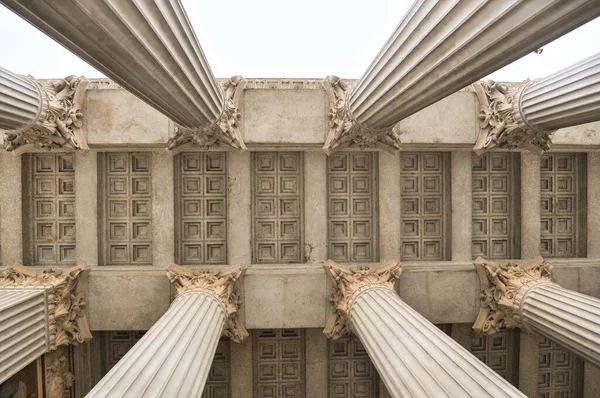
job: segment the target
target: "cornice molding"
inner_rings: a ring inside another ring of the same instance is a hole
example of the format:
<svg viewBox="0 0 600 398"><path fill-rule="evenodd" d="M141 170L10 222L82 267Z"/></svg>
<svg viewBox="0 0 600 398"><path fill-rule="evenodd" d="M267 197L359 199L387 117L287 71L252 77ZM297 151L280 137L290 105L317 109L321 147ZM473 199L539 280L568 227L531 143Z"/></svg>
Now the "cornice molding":
<svg viewBox="0 0 600 398"><path fill-rule="evenodd" d="M5 149L17 155L36 149L51 150L55 149L66 150L89 149L82 130L83 118L82 108L86 89L89 83L88 79L83 76L79 77L72 75L60 80L34 80L30 75L28 78L38 91L41 101L41 106L38 116L31 125L19 131L5 133L4 142Z"/></svg>
<svg viewBox="0 0 600 398"><path fill-rule="evenodd" d="M527 124L520 108L520 99L521 95L530 82L512 84L489 81L473 82L472 87L478 99L480 107L479 117L480 121L480 131L474 149L478 154L493 148L506 149L526 149L541 153L550 149L551 141L554 131L540 131Z"/></svg>
<svg viewBox="0 0 600 398"><path fill-rule="evenodd" d="M0 288L45 288L47 294L50 351L56 350L60 346L71 344L76 345L92 339L86 315L86 306L85 285L90 268L86 265L69 268L43 269L37 269L20 265L16 265L4 271L0 281Z"/></svg>
<svg viewBox="0 0 600 398"><path fill-rule="evenodd" d="M175 127L173 135L168 142L166 147L170 150L174 150L186 144L190 144L203 149L208 149L225 145L236 149L247 150L244 140L240 131L238 122L240 118L239 105L240 98L246 84L246 80L237 74L223 84L224 102L222 113L216 122L205 128L199 129L187 129L180 126Z"/></svg>
<svg viewBox="0 0 600 398"><path fill-rule="evenodd" d="M241 300L239 289L239 285L246 270L238 266L225 269L215 270L206 269L198 270L193 270L182 267L178 265L173 265L168 269L167 276L175 288L178 297L187 292L194 291L201 291L209 293L217 298L223 305L225 309L227 318L226 327L224 334L236 342L241 342L249 335L239 315Z"/></svg>
<svg viewBox="0 0 600 398"><path fill-rule="evenodd" d="M481 309L473 327L476 332L492 334L498 331L504 326L508 328L523 327L520 312L520 306L523 299L528 290L541 283L551 283L552 277L552 266L541 257L520 262L496 263L485 260L479 256L474 262L480 281L481 290L480 295Z"/></svg>
<svg viewBox="0 0 600 398"><path fill-rule="evenodd" d="M395 260L383 265L377 266L361 266L354 268L342 265L330 260L328 260L324 265L325 272L332 280L334 284L334 290L329 301L333 303L334 311L329 318L323 332L329 339L336 339L352 334L351 327L349 318L350 310L353 301L360 292L370 288L379 287L385 288L393 290L396 282L402 273L402 269L399 261Z"/></svg>
<svg viewBox="0 0 600 398"><path fill-rule="evenodd" d="M401 149L400 136L393 131L393 126L383 130L370 130L359 124L354 118L348 106L348 98L351 88L349 83L335 76L329 75L322 81L322 85L327 94L329 101L329 129L323 149L328 155L345 148L354 147L358 147L361 149L376 148L380 148L394 153Z"/></svg>

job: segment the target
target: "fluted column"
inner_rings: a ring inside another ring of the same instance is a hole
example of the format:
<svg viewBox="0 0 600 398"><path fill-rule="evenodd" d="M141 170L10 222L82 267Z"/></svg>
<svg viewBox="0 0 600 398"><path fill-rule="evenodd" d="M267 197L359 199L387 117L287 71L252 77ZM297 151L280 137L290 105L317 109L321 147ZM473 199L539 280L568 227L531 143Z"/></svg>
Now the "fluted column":
<svg viewBox="0 0 600 398"><path fill-rule="evenodd" d="M4 131L4 145L6 150L18 155L33 149L63 149L67 150L82 149L88 149L85 138L81 130L83 115L81 111L85 90L89 82L85 77L69 76L61 80L46 80L36 81L32 78L19 75L0 67L0 131Z"/></svg>
<svg viewBox="0 0 600 398"><path fill-rule="evenodd" d="M35 269L19 265L5 270L0 280L0 384L4 381L45 353L70 344L76 345L92 339L85 314L86 303L82 280L87 274L89 267L81 266L63 269Z"/></svg>
<svg viewBox="0 0 600 398"><path fill-rule="evenodd" d="M327 336L335 339L353 332L360 338L392 397L525 397L518 390L447 335L401 300L394 290L394 285L401 273L400 263L396 261L379 267L371 268L364 266L354 270L329 261L325 265L325 270L334 281L335 289L332 299L336 310L329 320L324 331Z"/></svg>
<svg viewBox="0 0 600 398"><path fill-rule="evenodd" d="M169 269L168 276L176 288L178 295L168 310L159 320L142 338L92 390L86 397L201 397L204 388L219 339L223 333L239 343L248 335L237 315L238 306L237 285L244 273L241 268L235 267L220 271L193 271L175 265Z"/></svg>
<svg viewBox="0 0 600 398"><path fill-rule="evenodd" d="M502 326L511 328L518 327L528 332L547 337L595 365L600 367L600 300L589 296L566 289L551 281L552 266L538 257L532 260L517 263L497 264L478 258L475 263L482 287L481 298L481 310L474 326L475 331L486 333L495 333Z"/></svg>
<svg viewBox="0 0 600 398"><path fill-rule="evenodd" d="M600 120L600 53L544 78L519 84L512 84L484 81L473 84L480 103L481 130L474 149L480 152L495 147L511 149L520 148L527 148L538 152L548 150L551 143L552 134L558 129Z"/></svg>
<svg viewBox="0 0 600 398"><path fill-rule="evenodd" d="M194 33L180 0L139 1L133 0L44 0L32 2L25 0L0 0L9 8L144 101L180 125L168 145L170 149L189 142L205 147L223 144L238 148L246 149L237 126L238 112L235 91L243 89L245 81L237 75L227 83L224 91L216 81Z"/></svg>
<svg viewBox="0 0 600 398"><path fill-rule="evenodd" d="M400 139L391 129L396 123L504 66L600 15L600 3L595 0L575 0L566 2L558 0L521 0L499 1L471 0L457 1L417 0L407 13L365 73L351 89L348 84L337 85L344 94L343 101L331 102L332 123L324 149L329 152L351 145L363 146L378 143L396 149Z"/></svg>

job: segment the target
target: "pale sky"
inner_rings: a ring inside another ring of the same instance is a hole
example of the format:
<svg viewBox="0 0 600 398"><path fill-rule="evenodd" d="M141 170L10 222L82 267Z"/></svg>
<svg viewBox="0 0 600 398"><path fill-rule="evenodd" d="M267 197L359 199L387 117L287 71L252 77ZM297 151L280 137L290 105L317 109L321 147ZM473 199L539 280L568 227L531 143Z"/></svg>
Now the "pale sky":
<svg viewBox="0 0 600 398"><path fill-rule="evenodd" d="M204 0L182 0L215 77L230 77L237 74L248 77L322 78L331 74L346 78L359 78L396 27L411 4L413 0L372 0L368 2L356 0L230 0L226 1ZM16 73L33 75L38 78L57 78L73 74L82 75L92 78L103 75L0 4L0 65ZM597 53L600 49L600 17L545 46L542 55L531 54L492 74L489 78L500 81L518 81L543 77Z"/></svg>

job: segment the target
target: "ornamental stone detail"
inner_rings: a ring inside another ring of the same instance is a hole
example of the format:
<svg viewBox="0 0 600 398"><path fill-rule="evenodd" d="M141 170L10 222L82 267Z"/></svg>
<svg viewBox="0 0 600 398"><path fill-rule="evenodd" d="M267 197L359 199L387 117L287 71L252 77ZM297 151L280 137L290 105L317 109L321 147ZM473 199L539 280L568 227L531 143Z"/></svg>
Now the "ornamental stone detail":
<svg viewBox="0 0 600 398"><path fill-rule="evenodd" d="M54 352L58 347L70 344L77 345L85 342L92 338L86 315L85 280L90 269L88 265L57 269L35 269L21 265L16 265L11 268L5 270L0 281L0 288L45 288L47 293L49 336L50 350Z"/></svg>
<svg viewBox="0 0 600 398"><path fill-rule="evenodd" d="M240 118L239 105L240 98L246 84L246 80L241 76L237 75L223 83L224 99L223 109L219 118L212 124L207 127L199 129L189 129L178 126L175 127L173 136L168 141L167 146L169 150L180 149L181 146L188 144L204 149L208 149L224 145L236 149L247 150L239 126L239 120Z"/></svg>
<svg viewBox="0 0 600 398"><path fill-rule="evenodd" d="M69 392L75 381L75 376L70 370L69 357L69 353L67 349L62 347L57 350L45 354L45 370L46 398L66 398L72 396Z"/></svg>
<svg viewBox="0 0 600 398"><path fill-rule="evenodd" d="M83 120L82 108L84 100L85 91L89 83L88 79L83 76L79 77L72 75L60 80L34 80L30 75L28 78L38 91L41 99L41 104L38 116L31 125L19 131L5 133L4 146L7 151L13 151L16 156L33 149L41 149L50 150L57 149L66 150L89 149L82 130Z"/></svg>
<svg viewBox="0 0 600 398"><path fill-rule="evenodd" d="M203 291L209 293L217 298L223 305L225 309L227 320L224 335L236 342L242 342L248 335L244 325L238 314L241 302L241 298L239 292L239 285L245 272L244 268L238 267L231 267L226 269L216 270L203 269L201 270L192 270L176 265L172 265L168 270L167 275L176 290L176 295L179 296L190 291Z"/></svg>
<svg viewBox="0 0 600 398"><path fill-rule="evenodd" d="M328 76L321 82L327 94L329 101L329 129L323 150L329 155L339 150L355 146L364 149L376 147L393 152L397 151L401 148L400 137L393 130L393 126L382 130L376 130L368 129L358 123L353 116L348 106L348 97L351 88L349 83L335 76Z"/></svg>
<svg viewBox="0 0 600 398"><path fill-rule="evenodd" d="M502 264L487 261L479 256L474 262L480 281L481 290L480 295L481 309L473 327L476 332L492 334L498 332L502 326L509 328L523 327L520 308L521 303L528 290L541 283L552 283L552 266L541 257L521 262L510 262Z"/></svg>
<svg viewBox="0 0 600 398"><path fill-rule="evenodd" d="M334 306L334 311L330 316L323 332L329 339L337 339L352 334L351 326L349 318L350 310L354 299L360 292L372 287L381 287L393 290L396 282L399 278L402 272L401 266L399 261L395 260L380 266L359 266L356 268L347 267L330 260L324 264L325 273L334 281L334 291L331 296L330 300Z"/></svg>
<svg viewBox="0 0 600 398"><path fill-rule="evenodd" d="M481 81L472 84L480 105L479 117L480 121L480 130L474 150L479 153L493 148L506 149L527 149L537 152L548 151L554 131L541 131L534 128L526 122L521 112L519 99L524 90L530 83L529 81L521 84L510 84L491 81Z"/></svg>

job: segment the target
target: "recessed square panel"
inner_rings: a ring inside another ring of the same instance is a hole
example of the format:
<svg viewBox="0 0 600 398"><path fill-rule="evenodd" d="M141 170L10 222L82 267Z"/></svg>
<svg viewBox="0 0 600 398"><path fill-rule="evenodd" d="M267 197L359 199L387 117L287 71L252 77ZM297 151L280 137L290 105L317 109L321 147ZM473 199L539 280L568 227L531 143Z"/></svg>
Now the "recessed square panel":
<svg viewBox="0 0 600 398"><path fill-rule="evenodd" d="M59 253L59 262L64 263L74 263L76 260L76 250L75 245L59 245L58 251Z"/></svg>
<svg viewBox="0 0 600 398"><path fill-rule="evenodd" d="M490 157L491 170L495 172L499 172L508 171L508 155L506 154L493 154L493 153L489 155Z"/></svg>
<svg viewBox="0 0 600 398"><path fill-rule="evenodd" d="M276 239L276 226L275 221L266 221L260 220L262 221L257 221L256 226L256 235L258 239Z"/></svg>
<svg viewBox="0 0 600 398"><path fill-rule="evenodd" d="M111 173L127 173L128 169L128 156L125 152L121 154L108 154L108 171Z"/></svg>
<svg viewBox="0 0 600 398"><path fill-rule="evenodd" d="M417 171L419 170L420 162L420 155L415 153L403 153L401 157L402 163L402 171L406 172Z"/></svg>
<svg viewBox="0 0 600 398"><path fill-rule="evenodd" d="M441 259L442 255L441 248L441 243L438 239L434 241L424 241L423 244L423 258L428 259Z"/></svg>
<svg viewBox="0 0 600 398"><path fill-rule="evenodd" d="M371 180L369 176L352 176L352 194L369 194L371 191Z"/></svg>
<svg viewBox="0 0 600 398"><path fill-rule="evenodd" d="M371 198L354 198L352 201L352 216L367 216L371 215Z"/></svg>
<svg viewBox="0 0 600 398"><path fill-rule="evenodd" d="M55 192L55 177L46 177L44 178L35 178L35 192L36 196L54 196Z"/></svg>
<svg viewBox="0 0 600 398"><path fill-rule="evenodd" d="M218 176L207 176L205 182L205 190L206 188L205 195L225 195L226 186L226 182L224 177Z"/></svg>
<svg viewBox="0 0 600 398"><path fill-rule="evenodd" d="M109 223L109 241L128 241L128 227L127 223Z"/></svg>
<svg viewBox="0 0 600 398"><path fill-rule="evenodd" d="M352 223L353 226L352 231L352 239L371 239L371 220L354 220Z"/></svg>
<svg viewBox="0 0 600 398"><path fill-rule="evenodd" d="M109 195L113 196L118 195L128 195L128 179L125 177L109 177L108 181L109 189Z"/></svg>
<svg viewBox="0 0 600 398"><path fill-rule="evenodd" d="M205 156L205 162L206 166L205 171L208 173L221 173L225 171L226 163L226 155L223 153L207 153Z"/></svg>
<svg viewBox="0 0 600 398"><path fill-rule="evenodd" d="M183 177L182 185L183 191L183 195L203 195L202 186L202 181L201 177L195 176L190 176L188 177Z"/></svg>
<svg viewBox="0 0 600 398"><path fill-rule="evenodd" d="M483 197L481 198L473 197L472 200L472 210L473 214L487 214L488 212L488 199Z"/></svg>
<svg viewBox="0 0 600 398"><path fill-rule="evenodd" d="M348 214L348 200L346 199L330 199L330 214L335 217L336 216L347 216Z"/></svg>
<svg viewBox="0 0 600 398"><path fill-rule="evenodd" d="M132 173L149 173L151 166L151 154L132 154Z"/></svg>
<svg viewBox="0 0 600 398"><path fill-rule="evenodd" d="M296 243L280 243L280 251L281 261L286 262L300 262L300 254L299 245Z"/></svg>
<svg viewBox="0 0 600 398"><path fill-rule="evenodd" d="M52 243L56 240L56 236L54 230L54 223L50 222L46 223L36 223L36 234L35 236L37 241L40 242Z"/></svg>
<svg viewBox="0 0 600 398"><path fill-rule="evenodd" d="M472 192L477 193L483 192L487 192L488 188L487 184L488 178L487 176L482 176L474 175L472 181Z"/></svg>
<svg viewBox="0 0 600 398"><path fill-rule="evenodd" d="M132 247L132 255L133 253L132 259L134 263L141 263L150 264L152 257L152 253L150 245L138 245L134 244Z"/></svg>
<svg viewBox="0 0 600 398"><path fill-rule="evenodd" d="M146 218L151 216L151 205L150 200L146 199L137 199L132 201L132 208L133 214L132 212L133 217L142 217Z"/></svg>
<svg viewBox="0 0 600 398"><path fill-rule="evenodd" d="M226 239L226 226L225 221L206 221L206 239L212 240L213 239Z"/></svg>
<svg viewBox="0 0 600 398"><path fill-rule="evenodd" d="M402 223L402 236L419 236L419 221L417 220L403 220Z"/></svg>
<svg viewBox="0 0 600 398"><path fill-rule="evenodd" d="M279 237L282 239L299 239L299 226L297 221L280 221L280 227L279 231L280 233Z"/></svg>
<svg viewBox="0 0 600 398"><path fill-rule="evenodd" d="M225 217L226 211L225 199L210 199L206 201L206 217Z"/></svg>
<svg viewBox="0 0 600 398"><path fill-rule="evenodd" d="M487 241L485 240L475 240L475 238L472 242L472 251L473 257L479 257L477 256L487 257L488 255L488 248Z"/></svg>
<svg viewBox="0 0 600 398"><path fill-rule="evenodd" d="M356 153L352 155L352 172L369 172L371 169L372 159L372 155L369 153Z"/></svg>
<svg viewBox="0 0 600 398"><path fill-rule="evenodd" d="M423 176L423 193L426 194L441 194L441 177L439 176Z"/></svg>
<svg viewBox="0 0 600 398"><path fill-rule="evenodd" d="M256 195L275 195L275 177L263 176L265 177L256 177Z"/></svg>
<svg viewBox="0 0 600 398"><path fill-rule="evenodd" d="M401 198L401 205L402 215L405 216L414 216L419 215L419 199L415 198Z"/></svg>
<svg viewBox="0 0 600 398"><path fill-rule="evenodd" d="M203 201L198 199L187 199L183 201L183 217L198 217L202 215L202 205Z"/></svg>
<svg viewBox="0 0 600 398"><path fill-rule="evenodd" d="M487 219L473 219L472 222L472 235L475 236L486 236L488 233L488 223Z"/></svg>
<svg viewBox="0 0 600 398"><path fill-rule="evenodd" d="M112 264L126 264L129 262L128 251L128 245L114 245L110 244L109 247L109 262Z"/></svg>
<svg viewBox="0 0 600 398"><path fill-rule="evenodd" d="M183 222L183 240L198 240L202 239L202 222Z"/></svg>
<svg viewBox="0 0 600 398"><path fill-rule="evenodd" d="M507 258L508 256L509 244L508 240L504 239L492 239L491 242L491 254L493 257L500 258Z"/></svg>
<svg viewBox="0 0 600 398"><path fill-rule="evenodd" d="M422 153L423 171L426 172L441 172L441 155L437 153Z"/></svg>
<svg viewBox="0 0 600 398"><path fill-rule="evenodd" d="M202 153L185 153L180 156L182 156L183 172L198 172L202 170L201 166L202 162Z"/></svg>
<svg viewBox="0 0 600 398"><path fill-rule="evenodd" d="M109 200L109 215L108 213L109 218L118 218L127 217L128 215L128 211L127 201L125 200Z"/></svg>
<svg viewBox="0 0 600 398"><path fill-rule="evenodd" d="M256 153L255 158L256 170L262 172L275 172L275 153Z"/></svg>
<svg viewBox="0 0 600 398"><path fill-rule="evenodd" d="M348 170L347 161L348 163L348 155L346 154L334 154L329 157L330 170L334 172L347 172Z"/></svg>
<svg viewBox="0 0 600 398"><path fill-rule="evenodd" d="M37 262L42 263L52 263L56 261L55 249L55 245L37 245Z"/></svg>
<svg viewBox="0 0 600 398"><path fill-rule="evenodd" d="M55 168L55 159L54 155L50 154L35 154L35 173L53 173Z"/></svg>
<svg viewBox="0 0 600 398"><path fill-rule="evenodd" d="M135 177L131 179L132 181L132 195L150 195L151 191L150 185L151 185L149 177Z"/></svg>
<svg viewBox="0 0 600 398"><path fill-rule="evenodd" d="M257 252L257 258L258 262L268 262L275 261L276 257L275 244L273 243L258 243Z"/></svg>
<svg viewBox="0 0 600 398"><path fill-rule="evenodd" d="M441 220L439 219L426 219L424 220L423 221L423 236L426 237L441 237Z"/></svg>
<svg viewBox="0 0 600 398"><path fill-rule="evenodd" d="M60 200L58 201L59 217L62 218L74 218L75 216L75 202L71 200Z"/></svg>
<svg viewBox="0 0 600 398"><path fill-rule="evenodd" d="M370 242L353 242L352 245L353 252L352 254L354 261L367 261L372 255L371 250L371 246Z"/></svg>
<svg viewBox="0 0 600 398"><path fill-rule="evenodd" d="M279 170L282 172L297 172L299 169L299 155L297 154L279 153L279 166L280 164Z"/></svg>
<svg viewBox="0 0 600 398"><path fill-rule="evenodd" d="M491 181L491 191L494 193L508 193L508 176L492 176Z"/></svg>
<svg viewBox="0 0 600 398"><path fill-rule="evenodd" d="M494 214L508 214L508 198L504 198L497 197L499 198L492 198L491 201L491 213Z"/></svg>
<svg viewBox="0 0 600 398"><path fill-rule="evenodd" d="M65 154L57 154L58 164L58 172L62 174L70 174L74 173L74 157L73 155Z"/></svg>
<svg viewBox="0 0 600 398"><path fill-rule="evenodd" d="M36 211L36 218L53 218L54 216L54 202L51 200L37 200L35 201L36 207L35 205Z"/></svg>
<svg viewBox="0 0 600 398"><path fill-rule="evenodd" d="M424 197L423 200L423 214L425 215L432 216L434 215L441 216L441 198L435 197Z"/></svg>
<svg viewBox="0 0 600 398"><path fill-rule="evenodd" d="M224 243L206 243L206 263L217 263L221 264L226 262L226 251Z"/></svg>
<svg viewBox="0 0 600 398"><path fill-rule="evenodd" d="M256 200L256 205L257 217L274 217L276 213L276 207L274 199L266 199L260 198Z"/></svg>
<svg viewBox="0 0 600 398"><path fill-rule="evenodd" d="M332 258L332 260L339 261L349 261L349 256L348 243L342 242L331 242L329 251Z"/></svg>
<svg viewBox="0 0 600 398"><path fill-rule="evenodd" d="M285 198L287 199L280 199L280 216L285 217L298 217L300 212L299 203L298 199Z"/></svg>
<svg viewBox="0 0 600 398"><path fill-rule="evenodd" d="M500 219L493 218L491 221L491 235L494 236L504 236L508 235L509 231L508 230L508 219L502 218L498 218Z"/></svg>
<svg viewBox="0 0 600 398"><path fill-rule="evenodd" d="M419 191L419 177L415 176L403 176L401 180L402 194L417 194Z"/></svg>
<svg viewBox="0 0 600 398"><path fill-rule="evenodd" d="M348 176L339 176L335 175L330 177L329 182L330 184L329 189L331 194L348 194Z"/></svg>
<svg viewBox="0 0 600 398"><path fill-rule="evenodd" d="M58 180L59 192L60 195L74 195L75 193L75 183L74 178L59 178Z"/></svg>
<svg viewBox="0 0 600 398"><path fill-rule="evenodd" d="M137 240L150 240L152 232L151 230L151 226L149 222L134 222L132 228L132 239Z"/></svg>
<svg viewBox="0 0 600 398"><path fill-rule="evenodd" d="M339 220L341 221L331 221L330 224L330 238L335 239L344 239L349 237L348 232L348 221L343 221Z"/></svg>
<svg viewBox="0 0 600 398"><path fill-rule="evenodd" d="M401 255L403 259L416 259L420 257L419 248L419 242L415 241L410 241L404 240L402 243L402 251Z"/></svg>
<svg viewBox="0 0 600 398"><path fill-rule="evenodd" d="M299 194L299 180L297 176L279 176L279 194Z"/></svg>
<svg viewBox="0 0 600 398"><path fill-rule="evenodd" d="M183 244L183 261L187 263L195 263L203 261L202 254L202 244L193 244Z"/></svg>

